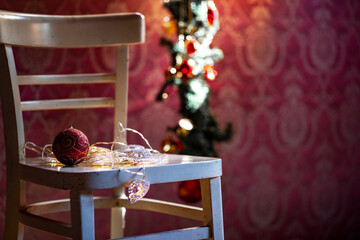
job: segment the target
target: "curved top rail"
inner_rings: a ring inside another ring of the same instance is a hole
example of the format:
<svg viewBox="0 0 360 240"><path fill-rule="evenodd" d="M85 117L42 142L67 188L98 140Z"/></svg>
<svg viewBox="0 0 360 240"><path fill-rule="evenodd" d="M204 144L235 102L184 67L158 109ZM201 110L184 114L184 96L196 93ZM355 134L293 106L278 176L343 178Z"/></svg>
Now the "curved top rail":
<svg viewBox="0 0 360 240"><path fill-rule="evenodd" d="M144 16L139 13L125 13L105 14L83 15L54 15L36 14L18 13L0 10L0 42L6 44L21 46L40 47L57 47L61 48L80 47L92 47L108 45L134 44L144 42L145 38L145 27Z"/></svg>

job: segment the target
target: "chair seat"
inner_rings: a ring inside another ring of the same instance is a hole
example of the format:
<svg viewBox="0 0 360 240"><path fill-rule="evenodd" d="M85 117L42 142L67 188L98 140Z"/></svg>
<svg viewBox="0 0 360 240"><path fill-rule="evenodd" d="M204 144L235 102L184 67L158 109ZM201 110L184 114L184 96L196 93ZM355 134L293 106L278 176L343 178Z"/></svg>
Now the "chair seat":
<svg viewBox="0 0 360 240"><path fill-rule="evenodd" d="M126 185L130 181L134 178L134 173L138 171L143 166L127 167L89 167L75 166L71 167L65 166L53 165L43 162L41 158L28 158L23 162L19 163L20 178L27 181L56 188L69 190L78 189L95 189L114 188ZM221 167L221 158L190 156L184 155L168 154L166 159L159 163L146 165L143 172L146 176L146 180L153 184L158 183L175 182L188 180L209 178L221 176L222 172ZM143 176L135 176L135 178L140 178Z"/></svg>

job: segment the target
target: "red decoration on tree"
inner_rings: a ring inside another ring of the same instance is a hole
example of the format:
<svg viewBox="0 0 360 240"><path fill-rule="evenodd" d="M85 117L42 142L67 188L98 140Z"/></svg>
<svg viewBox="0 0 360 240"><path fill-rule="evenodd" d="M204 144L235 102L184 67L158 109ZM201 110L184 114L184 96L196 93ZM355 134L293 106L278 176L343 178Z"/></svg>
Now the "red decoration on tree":
<svg viewBox="0 0 360 240"><path fill-rule="evenodd" d="M200 46L200 44L197 40L193 39L191 40L187 40L185 43L186 48L188 55L191 55L197 51Z"/></svg>
<svg viewBox="0 0 360 240"><path fill-rule="evenodd" d="M208 13L207 11L208 18L208 22L210 26L213 26L214 22L214 20L218 19L219 17L219 12L215 5L216 4L212 1L209 1L208 4Z"/></svg>
<svg viewBox="0 0 360 240"><path fill-rule="evenodd" d="M179 141L174 140L169 134L166 138L164 138L161 144L161 147L164 153L174 153L178 152L183 149L183 146L181 142Z"/></svg>
<svg viewBox="0 0 360 240"><path fill-rule="evenodd" d="M178 194L181 199L189 203L193 203L199 201L201 198L201 185L199 180L188 180L190 181L185 181L180 183L178 190Z"/></svg>
<svg viewBox="0 0 360 240"><path fill-rule="evenodd" d="M59 133L55 138L53 142L52 150L57 160L66 165L70 166L75 165L83 161L86 157L88 153L90 145L87 137L84 133L77 129L69 128Z"/></svg>
<svg viewBox="0 0 360 240"><path fill-rule="evenodd" d="M183 75L184 76L188 77L189 78L191 77L192 73L193 70L196 65L196 62L192 59L186 59L184 60L183 61L181 65L180 64L179 70Z"/></svg>

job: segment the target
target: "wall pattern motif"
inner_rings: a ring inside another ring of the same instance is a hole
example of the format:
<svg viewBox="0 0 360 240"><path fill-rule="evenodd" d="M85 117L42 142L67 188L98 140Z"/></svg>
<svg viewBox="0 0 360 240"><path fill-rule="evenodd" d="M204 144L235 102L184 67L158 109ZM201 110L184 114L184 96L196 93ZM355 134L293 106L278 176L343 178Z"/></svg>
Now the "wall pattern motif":
<svg viewBox="0 0 360 240"><path fill-rule="evenodd" d="M216 64L219 74L215 82L210 85L212 93L211 103L212 109L220 123L234 122L234 138L229 142L216 145L223 160L223 195L225 234L225 240L252 239L360 239L360 18L360 2L356 0L339 1L331 0L215 0L220 13L221 28L214 40L214 44L224 51L225 58ZM172 97L163 103L155 102L155 97L163 82L164 75L163 71L170 62L166 49L159 45L162 29L162 18L169 15L162 6L161 1L83 0L0 0L0 9L33 13L64 14L83 14L136 11L143 13L146 18L146 44L131 47L130 68L129 116L128 125L142 132L154 147L158 148L168 125L176 122L179 117L177 97ZM21 74L87 72L111 71L114 67L115 52L113 48L95 49L48 50L19 48L15 50L18 70ZM111 139L112 113L104 109L87 112L64 111L24 113L27 139L41 145L51 142L57 133L72 124L87 134L91 142ZM186 226L192 222L157 214L137 212L129 215L127 221L127 234L137 234ZM97 86L71 86L60 89L34 86L22 88L22 99L30 99L32 95L37 99L64 97L85 97L90 95L111 94L114 90L104 84ZM5 201L5 159L2 122L0 122L0 235L3 231ZM58 193L50 189L28 184L28 201L66 196L66 192ZM181 201L176 197L176 185L168 184L164 186L152 186L149 195L171 200ZM27 239L59 239L45 233L27 228ZM107 239L109 228L106 224L97 231L97 239ZM108 211L96 211L97 223L108 221ZM129 142L138 142L135 136L129 135Z"/></svg>

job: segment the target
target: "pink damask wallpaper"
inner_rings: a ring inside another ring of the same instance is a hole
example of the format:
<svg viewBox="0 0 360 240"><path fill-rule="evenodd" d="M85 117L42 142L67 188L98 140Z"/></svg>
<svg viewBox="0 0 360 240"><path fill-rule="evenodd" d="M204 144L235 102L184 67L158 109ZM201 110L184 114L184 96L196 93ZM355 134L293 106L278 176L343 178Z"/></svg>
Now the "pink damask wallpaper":
<svg viewBox="0 0 360 240"><path fill-rule="evenodd" d="M220 12L221 29L214 38L214 45L224 50L225 58L214 66L220 72L215 82L211 83L211 104L213 112L222 125L231 120L234 126L234 136L230 142L216 145L223 160L223 177L222 181L225 234L225 240L252 239L360 239L360 21L360 2L356 0L214 0ZM146 44L132 47L130 59L129 126L142 132L155 148L159 148L161 140L165 137L166 127L175 123L179 119L177 97L173 96L164 103L155 102L155 97L164 80L164 71L170 60L167 50L159 45L163 18L169 15L163 7L161 0L102 0L0 0L0 9L34 13L65 14L83 14L136 11L143 13L146 18ZM15 52L19 73L82 72L112 71L114 56L113 49L40 50L19 48ZM71 124L84 131L92 142L112 139L109 127L112 123L111 113L104 111L91 111L87 113L57 112L25 113L25 126L28 139L41 145L51 142L57 133ZM126 234L136 234L191 225L190 221L146 212L129 212ZM95 87L73 86L62 90L43 87L27 87L22 89L22 98L51 98L111 94L111 87L99 85ZM0 124L0 235L3 231L5 201L5 161L2 122ZM30 184L28 188L29 201L66 196L66 192L59 193L49 189ZM176 195L177 184L169 184L164 186L152 186L148 195L181 202ZM97 239L108 238L108 210L96 211ZM61 239L36 230L26 229L26 239ZM135 137L130 136L130 141L136 142Z"/></svg>

